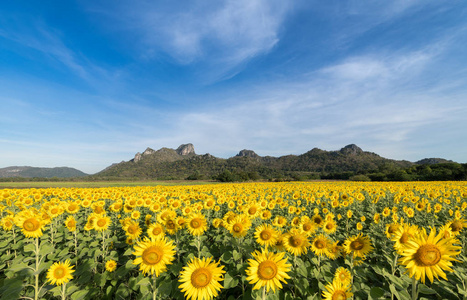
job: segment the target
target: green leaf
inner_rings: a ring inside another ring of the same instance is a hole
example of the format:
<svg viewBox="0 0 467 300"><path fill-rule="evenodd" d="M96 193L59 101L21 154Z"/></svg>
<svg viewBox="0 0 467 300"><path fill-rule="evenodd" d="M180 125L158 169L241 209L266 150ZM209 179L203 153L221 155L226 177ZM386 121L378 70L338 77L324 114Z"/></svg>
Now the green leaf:
<svg viewBox="0 0 467 300"><path fill-rule="evenodd" d="M54 247L52 245L48 244L45 244L41 245L40 249L39 254L42 256L50 254L54 252Z"/></svg>
<svg viewBox="0 0 467 300"><path fill-rule="evenodd" d="M384 296L385 292L382 288L378 287L373 287L370 289L370 293L371 297L376 299Z"/></svg>
<svg viewBox="0 0 467 300"><path fill-rule="evenodd" d="M88 293L88 291L86 290L81 290L79 291L78 291L72 294L71 297L72 300L78 300L85 299L85 298Z"/></svg>
<svg viewBox="0 0 467 300"><path fill-rule="evenodd" d="M28 244L24 246L24 252L34 252L35 250L35 245L31 244Z"/></svg>
<svg viewBox="0 0 467 300"><path fill-rule="evenodd" d="M172 281L168 280L165 280L159 285L158 290L158 294L160 293L161 295L166 296L170 296L172 292ZM175 281L174 281L175 283L177 282Z"/></svg>
<svg viewBox="0 0 467 300"><path fill-rule="evenodd" d="M233 250L232 255L233 253L233 259L237 261L239 261L242 257L241 252L240 254L237 250Z"/></svg>
<svg viewBox="0 0 467 300"><path fill-rule="evenodd" d="M418 285L418 291L419 293L428 294L437 294L437 292L424 284L420 283Z"/></svg>
<svg viewBox="0 0 467 300"><path fill-rule="evenodd" d="M3 286L0 290L0 294L1 296L0 300L3 300L18 299L21 292L23 283L21 279L17 278L13 278L11 279L7 279L3 282Z"/></svg>
<svg viewBox="0 0 467 300"><path fill-rule="evenodd" d="M226 273L225 275L224 282L224 288L227 289L235 287L238 285L238 279L234 278L230 273Z"/></svg>

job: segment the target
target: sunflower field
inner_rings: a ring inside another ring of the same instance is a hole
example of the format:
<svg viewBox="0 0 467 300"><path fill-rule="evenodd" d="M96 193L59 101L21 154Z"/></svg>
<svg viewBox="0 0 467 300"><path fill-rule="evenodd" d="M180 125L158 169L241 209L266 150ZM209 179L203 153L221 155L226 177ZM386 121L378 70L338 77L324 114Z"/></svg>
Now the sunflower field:
<svg viewBox="0 0 467 300"><path fill-rule="evenodd" d="M252 183L179 186L88 188L0 189L0 300L30 299L295 299L467 299L467 216L467 182L417 182L387 183L325 182L301 182L297 183Z"/></svg>

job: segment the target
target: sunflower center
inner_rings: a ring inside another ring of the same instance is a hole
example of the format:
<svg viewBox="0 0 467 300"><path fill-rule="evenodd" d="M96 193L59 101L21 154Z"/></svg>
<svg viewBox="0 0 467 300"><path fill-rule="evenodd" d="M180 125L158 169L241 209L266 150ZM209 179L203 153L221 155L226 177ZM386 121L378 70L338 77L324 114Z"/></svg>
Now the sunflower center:
<svg viewBox="0 0 467 300"><path fill-rule="evenodd" d="M321 240L316 240L314 244L317 249L322 249L326 247L326 243L325 242Z"/></svg>
<svg viewBox="0 0 467 300"><path fill-rule="evenodd" d="M175 229L176 224L175 223L174 221L170 220L168 220L166 224L166 227L169 229Z"/></svg>
<svg viewBox="0 0 467 300"><path fill-rule="evenodd" d="M250 215L254 215L256 213L257 209L254 207L250 207L252 208L249 208L248 212Z"/></svg>
<svg viewBox="0 0 467 300"><path fill-rule="evenodd" d="M459 231L463 229L463 223L458 220L454 221L450 226L452 231L454 232Z"/></svg>
<svg viewBox="0 0 467 300"><path fill-rule="evenodd" d="M356 241L351 242L350 247L353 250L359 250L363 249L364 245L365 244L358 240L354 240Z"/></svg>
<svg viewBox="0 0 467 300"><path fill-rule="evenodd" d="M329 222L326 226L326 229L330 230L333 229L333 225L330 223Z"/></svg>
<svg viewBox="0 0 467 300"><path fill-rule="evenodd" d="M260 234L260 238L263 240L269 240L271 237L271 233L268 231L262 231Z"/></svg>
<svg viewBox="0 0 467 300"><path fill-rule="evenodd" d="M302 245L303 241L299 236L291 236L289 239L289 244L293 246L294 247L298 247Z"/></svg>
<svg viewBox="0 0 467 300"><path fill-rule="evenodd" d="M304 231L310 231L312 229L312 225L309 223L305 223L302 228L303 228Z"/></svg>
<svg viewBox="0 0 467 300"><path fill-rule="evenodd" d="M191 282L194 288L201 288L205 287L210 283L212 278L212 274L210 270L206 268L202 267L197 269L192 273L191 278Z"/></svg>
<svg viewBox="0 0 467 300"><path fill-rule="evenodd" d="M161 228L157 227L155 227L152 232L154 235L158 235L161 234L162 231Z"/></svg>
<svg viewBox="0 0 467 300"><path fill-rule="evenodd" d="M403 233L399 241L403 244L408 242L409 238L410 238L409 234L405 233Z"/></svg>
<svg viewBox="0 0 467 300"><path fill-rule="evenodd" d="M143 251L142 258L145 263L149 265L154 265L160 262L163 256L163 252L161 248L154 246L152 246Z"/></svg>
<svg viewBox="0 0 467 300"><path fill-rule="evenodd" d="M234 232L242 232L243 228L243 226L241 224L237 223L232 227L232 228Z"/></svg>
<svg viewBox="0 0 467 300"><path fill-rule="evenodd" d="M318 226L319 225L322 223L322 219L320 218L315 218L314 220L314 224L315 222Z"/></svg>
<svg viewBox="0 0 467 300"><path fill-rule="evenodd" d="M137 231L137 229L135 225L129 225L127 229L127 232L130 234L135 234Z"/></svg>
<svg viewBox="0 0 467 300"><path fill-rule="evenodd" d="M77 205L75 204L70 204L68 208L70 210L68 211L73 211L77 209Z"/></svg>
<svg viewBox="0 0 467 300"><path fill-rule="evenodd" d="M191 220L190 224L192 228L196 229L201 227L201 223L202 224L200 219L198 218L193 218L195 219Z"/></svg>
<svg viewBox="0 0 467 300"><path fill-rule="evenodd" d="M421 266L432 266L437 264L441 259L441 253L438 247L434 245L428 244L424 245L423 245L419 248L415 254L415 259L418 265Z"/></svg>
<svg viewBox="0 0 467 300"><path fill-rule="evenodd" d="M76 221L74 220L70 220L70 222L69 220L67 224L68 226L69 227L75 227L76 225Z"/></svg>
<svg viewBox="0 0 467 300"><path fill-rule="evenodd" d="M270 280L274 278L276 276L277 272L277 264L272 261L267 260L262 262L261 262L258 267L258 277L263 280Z"/></svg>
<svg viewBox="0 0 467 300"><path fill-rule="evenodd" d="M40 226L40 225L39 221L33 218L28 218L30 219L25 220L23 224L23 228L27 231L33 231L37 230Z"/></svg>
<svg viewBox="0 0 467 300"><path fill-rule="evenodd" d="M106 224L106 220L104 219L99 219L97 222L98 227L104 227Z"/></svg>
<svg viewBox="0 0 467 300"><path fill-rule="evenodd" d="M54 277L55 279L59 279L63 278L66 274L66 270L62 267L57 267L54 271L54 273L53 271Z"/></svg>
<svg viewBox="0 0 467 300"><path fill-rule="evenodd" d="M388 229L388 233L391 234L392 234L397 230L397 226L391 225L390 225Z"/></svg>
<svg viewBox="0 0 467 300"><path fill-rule="evenodd" d="M334 292L332 296L332 300L343 300L347 299L346 294L345 292L341 290L338 290Z"/></svg>

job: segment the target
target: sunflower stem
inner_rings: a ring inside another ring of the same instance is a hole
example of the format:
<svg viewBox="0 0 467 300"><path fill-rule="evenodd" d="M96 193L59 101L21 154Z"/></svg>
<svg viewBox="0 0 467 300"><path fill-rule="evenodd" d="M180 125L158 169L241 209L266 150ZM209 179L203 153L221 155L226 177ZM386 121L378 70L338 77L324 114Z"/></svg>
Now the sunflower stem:
<svg viewBox="0 0 467 300"><path fill-rule="evenodd" d="M63 283L62 288L61 295L61 299L64 300L66 299L66 283Z"/></svg>
<svg viewBox="0 0 467 300"><path fill-rule="evenodd" d="M263 286L262 293L262 300L266 300L266 286Z"/></svg>
<svg viewBox="0 0 467 300"><path fill-rule="evenodd" d="M153 290L152 299L155 300L157 299L157 291L156 280L157 278L155 274L153 274L153 286L152 284Z"/></svg>
<svg viewBox="0 0 467 300"><path fill-rule="evenodd" d="M412 278L412 300L416 300L418 295L417 288L417 282L418 282L415 277L414 275Z"/></svg>
<svg viewBox="0 0 467 300"><path fill-rule="evenodd" d="M34 299L37 300L39 297L39 275L37 272L39 269L40 260L39 257L39 250L40 252L39 245L39 239L37 236L35 239L35 254L36 258L35 267L35 274L36 272L35 279L35 287L34 285L35 292Z"/></svg>

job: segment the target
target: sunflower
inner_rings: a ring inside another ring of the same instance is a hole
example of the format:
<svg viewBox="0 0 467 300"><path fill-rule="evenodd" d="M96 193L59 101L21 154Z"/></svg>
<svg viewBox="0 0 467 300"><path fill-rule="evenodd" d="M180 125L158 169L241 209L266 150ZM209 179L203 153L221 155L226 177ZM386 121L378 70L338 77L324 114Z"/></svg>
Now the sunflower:
<svg viewBox="0 0 467 300"><path fill-rule="evenodd" d="M72 273L76 270L72 270L73 266L70 266L70 262L71 261L67 260L63 263L59 262L54 263L48 270L46 276L48 281L49 281L53 284L57 285L61 285L68 282L73 278Z"/></svg>
<svg viewBox="0 0 467 300"><path fill-rule="evenodd" d="M103 215L98 217L97 217L94 223L94 229L98 231L103 231L107 230L111 223L111 221L110 217Z"/></svg>
<svg viewBox="0 0 467 300"><path fill-rule="evenodd" d="M322 292L322 294L323 300L333 300L337 299L341 300L350 299L353 295L350 291L350 285L345 285L341 282L336 280L333 280L333 282L325 286L326 290Z"/></svg>
<svg viewBox="0 0 467 300"><path fill-rule="evenodd" d="M344 286L350 285L352 277L352 276L349 270L343 267L339 267L336 271L334 275L334 280L337 281L341 282Z"/></svg>
<svg viewBox="0 0 467 300"><path fill-rule="evenodd" d="M271 225L267 224L263 224L259 226L255 229L254 237L255 235L256 240L261 246L268 247L276 244L277 239L279 234Z"/></svg>
<svg viewBox="0 0 467 300"><path fill-rule="evenodd" d="M447 224L450 228L453 234L456 236L461 232L463 228L467 227L467 220L463 219L456 219L454 220L447 223Z"/></svg>
<svg viewBox="0 0 467 300"><path fill-rule="evenodd" d="M324 223L324 219L319 215L317 214L315 215L311 218L311 221L318 227L322 227Z"/></svg>
<svg viewBox="0 0 467 300"><path fill-rule="evenodd" d="M176 233L180 228L179 224L177 223L175 218L168 218L164 223L165 230L168 234L172 234L172 235L176 234Z"/></svg>
<svg viewBox="0 0 467 300"><path fill-rule="evenodd" d="M334 241L336 242L331 242L329 246L328 251L329 252L325 253L329 259L335 260L336 259L342 255L342 250L343 250L342 246L339 245L339 241Z"/></svg>
<svg viewBox="0 0 467 300"><path fill-rule="evenodd" d="M21 229L23 233L26 238L37 238L42 236L43 235L42 230L44 226L42 218L38 215L30 214L29 213L24 215L15 221L17 224Z"/></svg>
<svg viewBox="0 0 467 300"><path fill-rule="evenodd" d="M337 225L335 221L331 219L331 220L326 221L323 226L323 231L328 234L332 234L332 233L336 232L337 228Z"/></svg>
<svg viewBox="0 0 467 300"><path fill-rule="evenodd" d="M416 225L411 225L407 223L405 223L400 226L399 227L394 233L391 238L391 239L394 243L395 241L394 248L399 254L402 254L405 248L408 243L414 236L418 231L418 229Z"/></svg>
<svg viewBox="0 0 467 300"><path fill-rule="evenodd" d="M116 261L112 260L108 260L105 264L105 268L108 272L112 272L116 270L117 265Z"/></svg>
<svg viewBox="0 0 467 300"><path fill-rule="evenodd" d="M296 229L293 229L289 232L284 234L283 239L283 243L286 250L296 256L298 256L302 254L307 253L307 247L309 246L309 242L307 236Z"/></svg>
<svg viewBox="0 0 467 300"><path fill-rule="evenodd" d="M403 252L399 262L401 265L405 266L409 273L410 278L411 277L415 276L415 279L425 283L425 274L432 284L434 277L438 278L439 276L446 280L447 280L445 270L452 272L454 271L449 267L452 266L451 261L456 261L455 256L459 254L462 247L453 245L459 242L455 237L444 238L442 231L436 234L436 228L431 228L430 234L428 236L425 229L421 230L407 245Z"/></svg>
<svg viewBox="0 0 467 300"><path fill-rule="evenodd" d="M7 231L11 230L13 228L14 222L14 218L11 216L7 216L1 220L0 223L4 230Z"/></svg>
<svg viewBox="0 0 467 300"><path fill-rule="evenodd" d="M253 290L258 289L265 286L268 292L271 288L275 292L276 289L282 289L281 281L286 283L286 279L290 279L290 277L287 273L291 270L291 264L287 264L287 258L284 258L286 252L280 252L276 254L264 250L261 252L255 251L252 255L254 259L248 259L249 266L246 271L247 279L250 284L254 284Z"/></svg>
<svg viewBox="0 0 467 300"><path fill-rule="evenodd" d="M164 229L164 228L161 224L157 223L153 223L148 227L147 232L148 236L152 239L158 239L165 236Z"/></svg>
<svg viewBox="0 0 467 300"><path fill-rule="evenodd" d="M142 231L142 230L138 222L131 220L127 222L123 228L125 231L127 236L133 239L136 239L141 235Z"/></svg>
<svg viewBox="0 0 467 300"><path fill-rule="evenodd" d="M371 242L368 236L363 236L362 233L361 233L356 236L353 236L347 239L344 243L344 248L346 252L346 253L351 254L355 257L360 257L365 258L366 254L367 254L373 250L373 245L372 247Z"/></svg>
<svg viewBox="0 0 467 300"><path fill-rule="evenodd" d="M319 256L326 255L329 251L329 247L331 243L331 242L325 235L321 234L314 238L311 244L311 248L314 253Z"/></svg>
<svg viewBox="0 0 467 300"><path fill-rule="evenodd" d="M386 228L385 232L388 239L389 238L390 239L399 228L401 225L397 223L386 224Z"/></svg>
<svg viewBox="0 0 467 300"><path fill-rule="evenodd" d="M251 222L248 216L242 215L238 215L228 224L226 224L226 229L230 231L230 232L235 238L239 238L245 236L251 226Z"/></svg>
<svg viewBox="0 0 467 300"><path fill-rule="evenodd" d="M199 236L203 234L208 228L206 219L203 214L199 213L194 213L196 214L193 214L188 218L186 223L188 231L194 236Z"/></svg>
<svg viewBox="0 0 467 300"><path fill-rule="evenodd" d="M192 258L188 265L184 267L180 274L179 282L183 283L179 287L187 299L204 299L208 300L217 297L218 293L222 286L219 282L223 280L223 274L226 272L222 269L225 267L214 261L213 262L211 257L209 258Z"/></svg>
<svg viewBox="0 0 467 300"><path fill-rule="evenodd" d="M299 227L303 233L307 236L310 236L316 231L317 227L315 224L315 223L308 219L303 219Z"/></svg>
<svg viewBox="0 0 467 300"><path fill-rule="evenodd" d="M157 277L166 270L166 266L172 263L175 254L173 242L162 238L158 240L145 238L145 239L134 246L134 250L133 255L137 256L133 263L140 266L140 270L144 274L148 273L153 274Z"/></svg>
<svg viewBox="0 0 467 300"><path fill-rule="evenodd" d="M65 221L65 225L70 232L72 232L76 230L76 221L74 217L72 216L68 216L66 220Z"/></svg>

